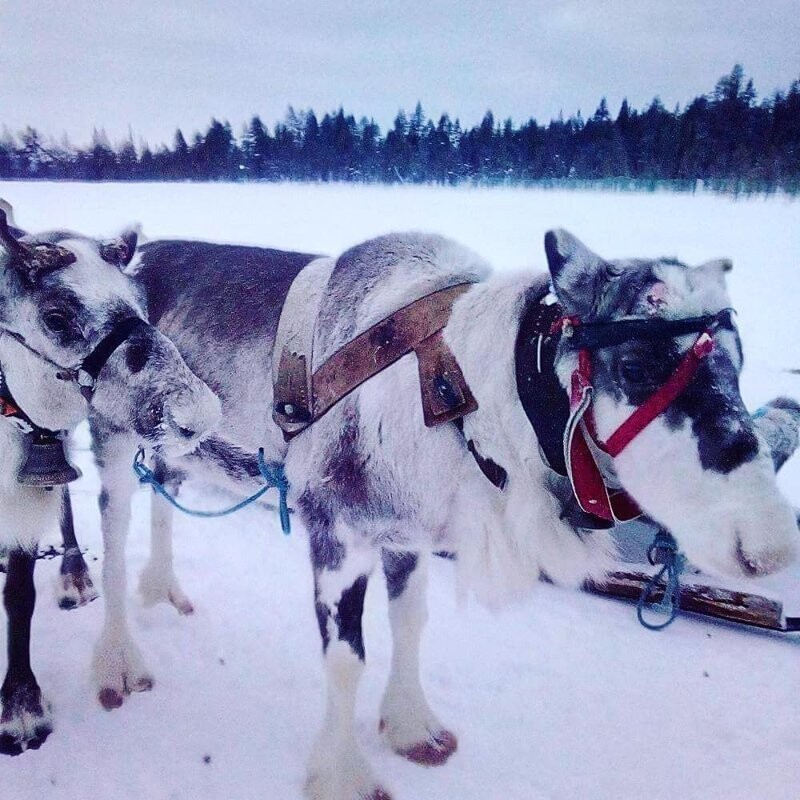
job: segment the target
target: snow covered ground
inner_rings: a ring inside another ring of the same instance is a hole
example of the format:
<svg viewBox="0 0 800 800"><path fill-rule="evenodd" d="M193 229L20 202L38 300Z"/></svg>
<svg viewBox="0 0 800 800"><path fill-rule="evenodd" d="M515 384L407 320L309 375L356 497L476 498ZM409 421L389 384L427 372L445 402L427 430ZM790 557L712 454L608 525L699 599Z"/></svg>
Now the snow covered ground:
<svg viewBox="0 0 800 800"><path fill-rule="evenodd" d="M542 585L527 602L495 614L454 601L452 564L436 560L430 587L431 616L424 644L423 673L432 706L459 735L460 749L444 768L426 769L407 763L386 749L377 732L377 711L390 658L385 595L379 578L370 583L365 619L368 662L358 710L361 740L374 769L398 800L590 800L652 798L785 800L800 796L800 635L780 637L683 619L659 634L638 627L632 606ZM285 539L270 513L250 508L227 521L177 520L176 568L198 612L182 619L170 607L141 608L132 597L134 632L158 681L151 693L131 696L120 710L108 714L97 705L89 676L90 653L101 624L101 601L67 614L54 605L51 586L58 563L39 562L33 653L38 680L55 707L56 729L41 750L0 761L1 800L90 797L99 800L292 800L300 798L306 759L321 718L325 695L303 531ZM690 262L726 255L735 261L730 283L745 347L744 397L752 409L779 393L800 397L800 352L800 204L777 198L733 201L720 196L284 185L95 185L0 183L0 195L15 204L19 224L32 230L59 226L105 235L136 219L149 237L184 236L334 253L364 238L394 229L426 229L451 235L487 256L500 269L544 265L542 238L548 227L567 227L603 256L676 255ZM74 487L77 532L99 578L101 547L96 502L97 481L82 431L78 460L86 476ZM131 594L147 552L147 494L137 496L130 542ZM751 589L783 597L789 613L800 616L800 567L754 584ZM780 476L784 491L800 506L800 462L797 455ZM186 500L207 507L228 499L188 490Z"/></svg>

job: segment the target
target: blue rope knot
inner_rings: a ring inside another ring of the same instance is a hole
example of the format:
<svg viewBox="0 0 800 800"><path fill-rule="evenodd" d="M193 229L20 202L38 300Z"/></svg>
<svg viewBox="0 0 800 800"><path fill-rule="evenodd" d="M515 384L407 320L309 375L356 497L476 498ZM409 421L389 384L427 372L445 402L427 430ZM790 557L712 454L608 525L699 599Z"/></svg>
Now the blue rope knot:
<svg viewBox="0 0 800 800"><path fill-rule="evenodd" d="M259 448L257 458L259 472L266 485L250 496L229 508L213 511L195 510L182 505L156 477L154 472L145 462L145 449L140 446L133 461L133 470L142 484L151 486L154 492L160 495L181 512L194 517L207 518L223 517L234 513L256 501L272 488L277 488L279 495L278 510L283 533L288 536L291 532L290 511L287 500L289 485L283 466L280 462L265 462L264 448Z"/></svg>
<svg viewBox="0 0 800 800"><path fill-rule="evenodd" d="M680 575L685 565L685 558L680 552L676 540L665 530L659 529L648 551L648 559L652 565L662 564L661 569L652 576L644 588L637 604L637 616L640 623L646 628L652 630L661 630L672 623L680 612ZM666 615L666 618L656 623L645 618L645 610ZM660 584L666 574L666 580L661 599L657 602L653 599L661 589Z"/></svg>

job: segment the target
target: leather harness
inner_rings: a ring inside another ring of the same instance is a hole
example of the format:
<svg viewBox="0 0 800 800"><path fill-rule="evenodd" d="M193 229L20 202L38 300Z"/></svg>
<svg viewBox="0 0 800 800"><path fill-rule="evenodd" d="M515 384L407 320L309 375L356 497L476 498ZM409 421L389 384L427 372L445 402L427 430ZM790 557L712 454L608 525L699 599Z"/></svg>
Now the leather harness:
<svg viewBox="0 0 800 800"><path fill-rule="evenodd" d="M542 277L526 293L514 353L518 396L535 434L544 463L557 474L568 477L580 510L575 517L577 527L603 527L636 517L641 513L636 503L605 474L595 450L614 458L689 385L701 360L711 351L715 329L732 326L730 309L701 317L672 320L629 320L586 324L567 316L549 291L549 281ZM304 305L301 291L289 293L281 315L276 342L277 365L273 374L273 417L287 441L322 417L339 401L364 382L412 351L417 355L423 416L428 428L452 421L484 476L501 491L507 482L506 470L490 458L484 457L464 434L463 417L477 409L477 403L454 356L442 337L454 303L472 284L461 283L433 292L395 311L342 346L315 370L312 355L316 315L335 262L322 258L311 265L320 277L300 279L310 301ZM632 339L671 337L693 332L701 334L671 376L606 442L599 441L593 428L590 350ZM569 396L564 390L553 367L562 336L570 336L580 358L572 376ZM293 314L312 328L287 334ZM287 304L302 310L287 312Z"/></svg>
<svg viewBox="0 0 800 800"><path fill-rule="evenodd" d="M311 355L296 348L284 348L280 354L274 384L273 418L282 429L287 441L321 418L338 402L370 378L413 351L417 356L423 413L426 426L433 427L455 420L477 409L477 404L452 353L444 341L442 331L449 319L453 303L470 288L471 283L461 283L427 295L401 308L369 328L341 347L317 368L313 369Z"/></svg>
<svg viewBox="0 0 800 800"><path fill-rule="evenodd" d="M296 313L302 317L299 323L314 326L322 291L330 276L333 263L320 259L306 267L298 277L302 287L297 294L307 293L308 303L290 293L283 308L276 341L277 367L273 374L273 417L288 441L326 414L336 403L370 378L413 351L417 356L423 417L427 428L452 422L483 475L499 490L505 489L508 477L505 468L479 452L475 443L464 435L463 417L477 409L478 405L452 352L442 337L454 302L470 288L471 283L457 284L429 294L403 307L372 326L341 347L317 368L313 368L313 331L294 332L286 318ZM542 369L537 379L531 379L526 385L531 395L540 395L535 433L549 455L560 451L568 410L564 393L551 368L555 348L548 343L546 349L550 369ZM560 307L534 302L524 316L517 341L517 373L520 381L520 350L524 361L529 346L542 331L549 331L556 317L562 313ZM566 406L561 432L557 433L560 417L554 422L546 412L546 402L550 397ZM541 280L531 289L539 302L547 292L547 280ZM309 277L302 276L309 269Z"/></svg>

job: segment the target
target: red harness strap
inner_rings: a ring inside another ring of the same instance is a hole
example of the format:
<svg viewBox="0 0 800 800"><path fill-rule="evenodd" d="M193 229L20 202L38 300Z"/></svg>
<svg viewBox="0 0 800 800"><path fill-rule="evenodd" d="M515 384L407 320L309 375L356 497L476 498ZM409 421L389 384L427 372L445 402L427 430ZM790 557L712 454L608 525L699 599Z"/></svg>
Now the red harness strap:
<svg viewBox="0 0 800 800"><path fill-rule="evenodd" d="M713 338L709 332L702 333L683 358L667 381L657 390L620 425L601 447L612 457L617 457L639 433L666 410L688 386L693 378L701 362L713 349Z"/></svg>
<svg viewBox="0 0 800 800"><path fill-rule="evenodd" d="M568 473L577 500L583 510L610 521L623 522L637 517L641 512L635 502L623 491L614 490L607 487L592 449L593 446L613 457L618 456L637 435L669 407L688 386L696 373L700 363L713 349L713 339L710 331L703 332L680 362L668 380L628 417L606 441L602 442L597 435L592 410L593 383L589 350L578 351L578 368L572 374L570 392L570 417L565 437L565 454Z"/></svg>

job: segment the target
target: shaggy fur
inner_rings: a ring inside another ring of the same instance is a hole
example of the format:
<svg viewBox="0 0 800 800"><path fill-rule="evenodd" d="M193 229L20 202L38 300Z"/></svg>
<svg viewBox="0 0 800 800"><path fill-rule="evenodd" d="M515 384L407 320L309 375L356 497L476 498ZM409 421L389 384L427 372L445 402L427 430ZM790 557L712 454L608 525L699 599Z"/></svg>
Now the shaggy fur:
<svg viewBox="0 0 800 800"><path fill-rule="evenodd" d="M145 316L137 288L121 271L132 255L136 235L130 231L116 240L101 242L72 233L59 232L24 237L25 244L56 243L74 256L74 261L51 271L35 271L28 262L0 248L0 366L15 401L37 425L56 431L72 429L90 410L76 383L58 378L56 364L71 368L81 363L121 318ZM33 586L34 555L40 537L61 519L63 528L72 526L67 504L62 508L62 492L20 485L16 477L27 455L27 436L9 423L0 419L0 450L4 467L0 475L0 549L10 550L4 596L9 622L9 665L1 693L0 752L13 755L41 745L51 730L50 706L42 699L29 659L30 624L35 598ZM203 432L218 421L219 404L206 385L190 372L173 345L152 326L143 326L112 354L99 376L92 402L93 416L118 434L135 429L137 438L149 446L177 453L193 450ZM71 551L71 571L62 578L66 604L72 606L90 601L96 595L79 552Z"/></svg>
<svg viewBox="0 0 800 800"><path fill-rule="evenodd" d="M560 519L561 505L516 391L514 345L534 274L493 276L483 259L445 238L419 234L396 234L369 241L339 256L320 308L314 350L321 361L347 341L407 302L457 282L478 281L456 302L444 334L479 404L478 410L464 418L464 437L451 424L429 430L423 422L415 357L410 354L368 381L287 446L271 419L271 354L278 312L293 274L313 257L258 249L171 242L144 246L134 277L189 364L222 396L223 418L212 445L180 459L165 459L165 475L216 480L241 491L252 487L252 453L263 445L268 459L284 459L293 502L309 535L316 613L325 657L328 697L324 723L311 758L306 792L317 800L378 800L389 795L373 775L357 744L354 723L355 695L365 656L360 624L366 585L379 560L387 576L394 647L391 671L381 710L381 730L392 749L411 760L428 765L443 763L457 748L456 738L429 708L419 681L418 648L425 619L425 553L444 549L457 552L461 586L495 604L528 591L542 573L561 583L573 584L604 571L613 545L606 531L576 531ZM723 332L700 380L730 402L690 403L652 425L618 458L619 479L632 496L676 533L696 562L739 574L774 570L792 556L798 538L793 516L777 490L765 445L732 447L722 468L702 456L714 423L753 433L738 395L736 375L741 363L736 334ZM728 307L721 267L691 268L669 261L604 262L563 231L548 235L549 265L555 290L568 313L596 320L660 313L677 318ZM129 470L116 469L119 436L95 429L106 499L102 523L109 538L124 539L133 480ZM647 370L657 353L630 353L624 349L598 355L597 424L605 436L631 412L629 393L619 391L612 377L622 359L637 358ZM156 500L153 535L159 553L148 566L149 599L183 598L169 560L169 512ZM138 649L128 637L98 687L101 701L117 701L130 674L142 674ZM488 482L465 447L465 438L509 473L504 492ZM558 373L566 387L577 356L565 342L558 356ZM108 622L97 653L106 658L119 617ZM107 586L118 609L125 595L109 578ZM691 524L682 523L675 510L688 507ZM671 342L676 355L692 341ZM235 267L225 268L227 256L235 256Z"/></svg>

